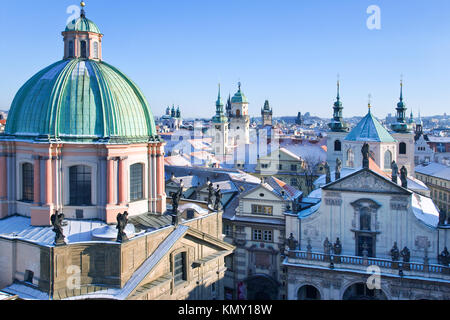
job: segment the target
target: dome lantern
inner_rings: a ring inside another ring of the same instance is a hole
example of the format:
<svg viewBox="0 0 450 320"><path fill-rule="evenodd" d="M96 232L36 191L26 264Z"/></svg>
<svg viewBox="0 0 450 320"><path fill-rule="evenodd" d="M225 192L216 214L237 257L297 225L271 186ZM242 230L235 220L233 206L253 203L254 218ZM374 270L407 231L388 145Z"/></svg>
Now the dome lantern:
<svg viewBox="0 0 450 320"><path fill-rule="evenodd" d="M98 61L102 60L102 39L103 35L95 23L86 18L85 3L81 1L80 5L82 9L79 18L73 20L68 23L65 30L62 34L64 38L64 59L72 59L76 58L97 60Z"/></svg>

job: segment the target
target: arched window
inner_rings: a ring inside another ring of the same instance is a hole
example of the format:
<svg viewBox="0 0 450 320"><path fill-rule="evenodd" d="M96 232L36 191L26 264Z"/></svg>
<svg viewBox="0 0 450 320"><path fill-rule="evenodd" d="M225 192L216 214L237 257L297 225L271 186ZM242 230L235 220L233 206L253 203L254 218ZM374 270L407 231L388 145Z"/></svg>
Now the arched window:
<svg viewBox="0 0 450 320"><path fill-rule="evenodd" d="M242 112L238 109L237 111L236 109L236 117L240 117L241 113Z"/></svg>
<svg viewBox="0 0 450 320"><path fill-rule="evenodd" d="M334 151L341 151L341 144L340 140L335 140L334 145Z"/></svg>
<svg viewBox="0 0 450 320"><path fill-rule="evenodd" d="M389 169L391 168L392 158L392 153L388 150L387 149L384 155L384 169Z"/></svg>
<svg viewBox="0 0 450 320"><path fill-rule="evenodd" d="M74 46L73 41L69 41L69 49L68 47L69 52L68 54L69 58L75 57L74 56Z"/></svg>
<svg viewBox="0 0 450 320"><path fill-rule="evenodd" d="M70 188L69 192L70 196L70 205L81 206L87 206L92 205L91 196L91 168L88 166L81 165L70 167L69 172L69 176Z"/></svg>
<svg viewBox="0 0 450 320"><path fill-rule="evenodd" d="M369 231L371 230L371 217L369 209L370 208L364 207L360 209L360 230Z"/></svg>
<svg viewBox="0 0 450 320"><path fill-rule="evenodd" d="M99 58L98 46L98 42L95 41L93 44L94 50L94 58L97 58L95 59Z"/></svg>
<svg viewBox="0 0 450 320"><path fill-rule="evenodd" d="M87 58L87 46L86 41L82 41L80 42L81 58Z"/></svg>
<svg viewBox="0 0 450 320"><path fill-rule="evenodd" d="M406 143L402 142L399 145L399 154L406 154Z"/></svg>
<svg viewBox="0 0 450 320"><path fill-rule="evenodd" d="M354 154L351 148L350 147L347 151L347 167L353 167L354 165Z"/></svg>
<svg viewBox="0 0 450 320"><path fill-rule="evenodd" d="M320 292L314 286L308 285L304 285L306 286L303 286L298 290L297 297L298 300L319 300L321 299Z"/></svg>
<svg viewBox="0 0 450 320"><path fill-rule="evenodd" d="M139 163L130 166L130 201L135 201L143 199L143 178L144 168L143 164Z"/></svg>
<svg viewBox="0 0 450 320"><path fill-rule="evenodd" d="M22 201L31 202L34 200L34 174L33 165L29 163L24 163L22 166Z"/></svg>

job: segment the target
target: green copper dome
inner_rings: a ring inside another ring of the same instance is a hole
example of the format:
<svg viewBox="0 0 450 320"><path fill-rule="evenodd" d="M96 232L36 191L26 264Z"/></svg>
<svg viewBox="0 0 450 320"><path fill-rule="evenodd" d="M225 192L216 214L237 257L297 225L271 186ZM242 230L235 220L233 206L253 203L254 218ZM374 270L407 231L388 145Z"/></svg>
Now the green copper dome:
<svg viewBox="0 0 450 320"><path fill-rule="evenodd" d="M101 33L99 29L95 23L88 19L83 15L83 16L81 16L77 19L72 20L66 27L65 32L71 31L90 32L101 34Z"/></svg>
<svg viewBox="0 0 450 320"><path fill-rule="evenodd" d="M241 85L239 82L238 86L238 90L234 96L232 97L231 102L234 103L248 103L248 101L244 94L241 90Z"/></svg>
<svg viewBox="0 0 450 320"><path fill-rule="evenodd" d="M107 63L82 59L72 59L57 62L39 72L24 84L15 97L11 106L4 133L19 139L38 140L59 139L63 141L124 143L145 142L157 137L153 115L144 96L137 86L127 77L117 69Z"/></svg>

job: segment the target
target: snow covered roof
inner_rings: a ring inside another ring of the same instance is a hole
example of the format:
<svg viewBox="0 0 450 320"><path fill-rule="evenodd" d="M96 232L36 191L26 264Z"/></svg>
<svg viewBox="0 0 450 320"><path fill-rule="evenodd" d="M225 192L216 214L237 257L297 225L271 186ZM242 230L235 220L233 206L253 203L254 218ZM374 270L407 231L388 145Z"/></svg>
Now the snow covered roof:
<svg viewBox="0 0 450 320"><path fill-rule="evenodd" d="M432 199L418 194L413 194L412 199L412 208L414 213L417 218L429 226L433 227L437 227L439 220L439 211L433 202Z"/></svg>
<svg viewBox="0 0 450 320"><path fill-rule="evenodd" d="M418 173L431 176L442 179L449 180L450 180L450 167L439 163L438 163L433 162L426 165L419 165L415 167L415 171Z"/></svg>
<svg viewBox="0 0 450 320"><path fill-rule="evenodd" d="M296 199L302 195L302 192L294 187L291 186L280 180L275 177L271 176L272 177L267 177L265 180L265 184L268 185L273 192L280 197L284 198L285 200L289 200L291 201L295 199Z"/></svg>
<svg viewBox="0 0 450 320"><path fill-rule="evenodd" d="M41 227L31 226L31 218L19 216L15 215L7 218L0 221L0 237L11 239L19 239L45 246L53 246L55 235L51 226L45 227ZM103 222L98 220L76 220L66 219L67 225L63 227L63 231L66 243L74 243L92 241L91 236L91 231L107 225Z"/></svg>

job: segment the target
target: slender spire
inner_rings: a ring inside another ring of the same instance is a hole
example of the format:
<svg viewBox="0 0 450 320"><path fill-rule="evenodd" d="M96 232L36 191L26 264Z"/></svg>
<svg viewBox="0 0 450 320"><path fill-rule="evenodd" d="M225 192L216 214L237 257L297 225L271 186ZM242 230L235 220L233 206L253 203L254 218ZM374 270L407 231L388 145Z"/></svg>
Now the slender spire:
<svg viewBox="0 0 450 320"><path fill-rule="evenodd" d="M338 73L337 78L337 101L341 100L340 99L340 77Z"/></svg>
<svg viewBox="0 0 450 320"><path fill-rule="evenodd" d="M223 106L223 104L221 98L221 93L220 82L218 85L218 96L216 104L216 106Z"/></svg>
<svg viewBox="0 0 450 320"><path fill-rule="evenodd" d="M370 93L368 96L368 112L371 113L371 106L372 108L371 103L372 96Z"/></svg>
<svg viewBox="0 0 450 320"><path fill-rule="evenodd" d="M403 99L403 80L401 77L400 86L400 100L402 103Z"/></svg>

